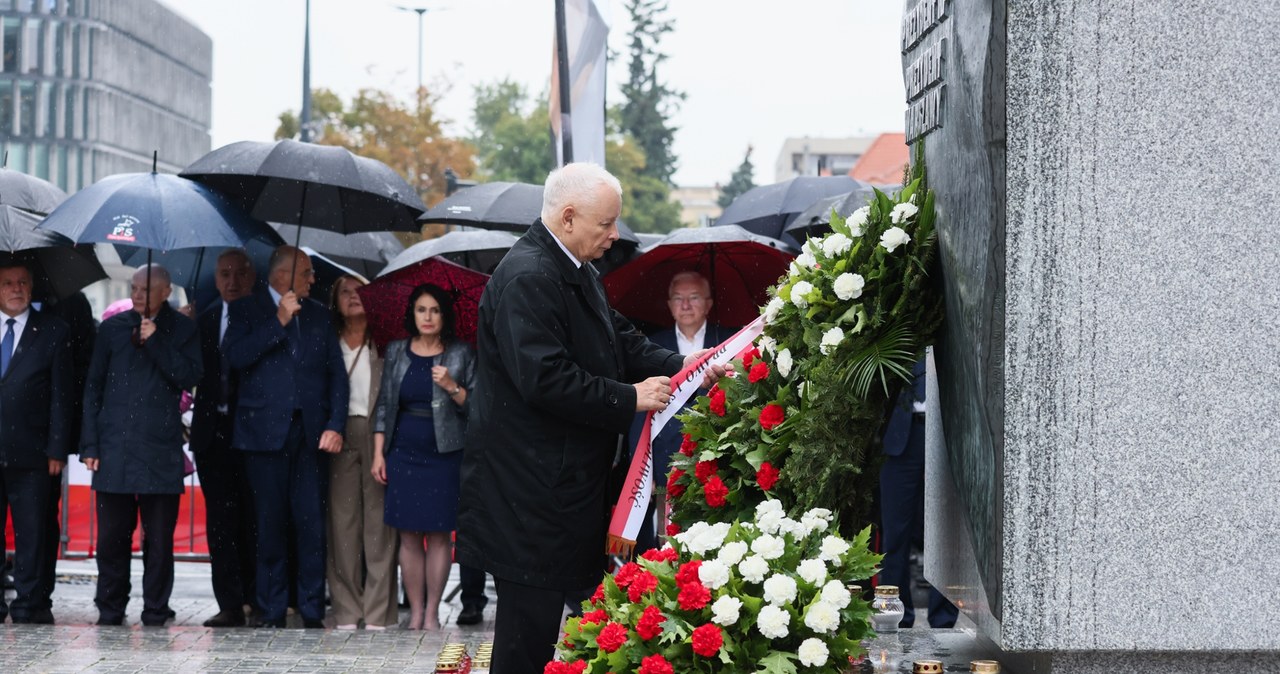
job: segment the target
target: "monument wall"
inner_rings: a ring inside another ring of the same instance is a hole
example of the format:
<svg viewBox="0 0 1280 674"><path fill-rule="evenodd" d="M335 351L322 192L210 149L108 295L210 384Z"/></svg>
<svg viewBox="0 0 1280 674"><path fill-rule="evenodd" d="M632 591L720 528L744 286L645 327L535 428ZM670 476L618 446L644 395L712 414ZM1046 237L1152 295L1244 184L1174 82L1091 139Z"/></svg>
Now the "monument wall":
<svg viewBox="0 0 1280 674"><path fill-rule="evenodd" d="M931 401L930 476L945 457L952 483L936 488L928 507L926 575L961 603L986 636L1007 651L1048 655L1055 671L1104 671L1111 651L1163 653L1130 661L1189 671L1259 671L1280 649L1280 606L1267 598L1280 581L1280 500L1273 495L1280 473L1280 227L1276 227L1280 92L1280 2L1166 0L1159 2L988 0L923 0L937 7L917 16L908 1L903 47L918 30L911 17L937 20L903 59L908 96L930 86L943 89L935 112L929 102L908 112L908 137L925 143L931 184L937 194L949 324L934 353L937 394ZM938 69L912 67L932 38L943 42ZM958 560L956 535L967 536L971 553Z"/></svg>

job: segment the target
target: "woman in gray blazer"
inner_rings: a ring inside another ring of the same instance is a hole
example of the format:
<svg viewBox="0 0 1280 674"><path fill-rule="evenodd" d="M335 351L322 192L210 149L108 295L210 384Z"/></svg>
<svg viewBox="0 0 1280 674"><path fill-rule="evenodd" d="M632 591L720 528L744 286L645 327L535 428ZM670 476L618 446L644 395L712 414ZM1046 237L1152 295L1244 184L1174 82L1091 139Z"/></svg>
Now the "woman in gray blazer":
<svg viewBox="0 0 1280 674"><path fill-rule="evenodd" d="M469 393L474 381L475 359L470 346L456 340L452 296L437 285L425 284L415 288L406 307L405 326L410 338L393 342L386 349L381 385L374 413L374 455L372 474L387 487L384 522L400 531L400 566L412 613L408 629L440 630L438 608L452 560L451 532L456 528L461 462Z"/></svg>

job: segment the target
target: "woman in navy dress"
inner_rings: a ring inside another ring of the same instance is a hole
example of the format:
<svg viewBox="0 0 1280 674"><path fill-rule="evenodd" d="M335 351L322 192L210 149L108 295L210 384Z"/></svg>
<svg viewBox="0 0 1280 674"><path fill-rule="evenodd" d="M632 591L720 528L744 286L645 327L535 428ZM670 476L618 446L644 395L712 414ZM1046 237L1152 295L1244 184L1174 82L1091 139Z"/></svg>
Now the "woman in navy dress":
<svg viewBox="0 0 1280 674"><path fill-rule="evenodd" d="M374 456L371 473L386 486L384 522L399 531L401 573L410 604L409 629L440 630L438 608L452 561L451 533L456 527L461 461L469 391L474 378L475 358L469 346L456 340L451 295L436 285L424 284L415 288L406 307L405 326L412 338L393 342L386 349L381 387L374 413Z"/></svg>

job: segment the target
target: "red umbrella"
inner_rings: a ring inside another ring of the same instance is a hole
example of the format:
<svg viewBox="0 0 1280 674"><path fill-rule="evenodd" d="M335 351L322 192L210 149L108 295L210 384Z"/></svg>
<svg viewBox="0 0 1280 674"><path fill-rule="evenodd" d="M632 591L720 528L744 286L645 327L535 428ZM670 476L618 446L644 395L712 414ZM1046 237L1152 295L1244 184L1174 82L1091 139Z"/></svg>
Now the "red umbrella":
<svg viewBox="0 0 1280 674"><path fill-rule="evenodd" d="M759 315L759 307L767 302L767 288L784 275L793 256L782 241L753 234L734 225L720 227L680 229L649 247L638 257L606 275L602 280L612 307L629 318L661 326L671 326L673 321L667 302L668 287L672 276L681 271L697 271L709 280L714 301L708 320L726 326L741 326L753 320Z"/></svg>
<svg viewBox="0 0 1280 674"><path fill-rule="evenodd" d="M408 337L403 320L409 297L418 285L432 283L452 293L454 301L455 327L458 338L474 344L477 326L479 300L489 276L437 257L431 257L379 276L373 282L357 289L369 319L375 343L382 349L391 341Z"/></svg>

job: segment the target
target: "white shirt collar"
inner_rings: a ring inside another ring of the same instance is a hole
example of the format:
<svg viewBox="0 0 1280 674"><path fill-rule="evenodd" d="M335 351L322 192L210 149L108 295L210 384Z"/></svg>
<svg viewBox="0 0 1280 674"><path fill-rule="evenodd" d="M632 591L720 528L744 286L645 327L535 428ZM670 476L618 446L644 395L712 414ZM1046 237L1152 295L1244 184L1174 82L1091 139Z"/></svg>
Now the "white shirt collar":
<svg viewBox="0 0 1280 674"><path fill-rule="evenodd" d="M282 294L278 292L272 287L268 284L268 289L274 303L278 306L282 298Z"/></svg>
<svg viewBox="0 0 1280 674"><path fill-rule="evenodd" d="M553 231L548 226L548 231L552 236L553 239L564 253L572 262L576 268L580 268L584 263L575 257Z"/></svg>
<svg viewBox="0 0 1280 674"><path fill-rule="evenodd" d="M708 322L704 321L700 328L695 332L694 336L691 340L686 338L678 325L674 326L678 351L682 355L687 355L704 347L705 337Z"/></svg>

